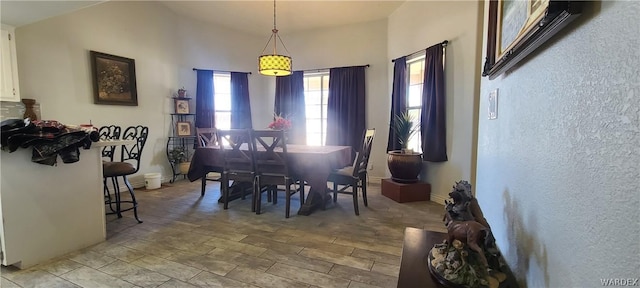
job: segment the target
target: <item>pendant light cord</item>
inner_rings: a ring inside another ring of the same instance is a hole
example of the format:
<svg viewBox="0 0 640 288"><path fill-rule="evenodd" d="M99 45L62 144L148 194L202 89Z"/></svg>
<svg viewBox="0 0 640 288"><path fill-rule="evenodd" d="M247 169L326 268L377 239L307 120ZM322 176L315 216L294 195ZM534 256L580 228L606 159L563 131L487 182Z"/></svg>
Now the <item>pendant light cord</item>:
<svg viewBox="0 0 640 288"><path fill-rule="evenodd" d="M287 53L288 54L290 55L290 53L286 47L286 46L278 34L278 32L276 24L276 0L274 0L274 5L273 3L274 10L274 14L273 12L274 18L273 23L274 27L272 31L272 33L270 37L262 51L263 54L269 45L269 44L273 39L274 43L273 55L277 55L277 41L280 41L281 44Z"/></svg>

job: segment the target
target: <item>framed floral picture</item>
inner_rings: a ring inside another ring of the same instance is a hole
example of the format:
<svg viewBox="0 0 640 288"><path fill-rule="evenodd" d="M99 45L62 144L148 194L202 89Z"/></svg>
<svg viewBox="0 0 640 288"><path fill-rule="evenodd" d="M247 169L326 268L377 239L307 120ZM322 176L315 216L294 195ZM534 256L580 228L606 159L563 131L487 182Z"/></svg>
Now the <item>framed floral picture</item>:
<svg viewBox="0 0 640 288"><path fill-rule="evenodd" d="M134 59L127 58L103 53L94 51L90 51L91 64L93 76L94 96L94 104L121 105L138 106L136 85L135 64Z"/></svg>
<svg viewBox="0 0 640 288"><path fill-rule="evenodd" d="M177 122L176 123L176 135L179 136L192 136L193 134L192 129L192 123L187 121L179 121Z"/></svg>
<svg viewBox="0 0 640 288"><path fill-rule="evenodd" d="M179 99L175 99L175 113L178 114L188 114L190 113L189 106L189 101L187 100Z"/></svg>

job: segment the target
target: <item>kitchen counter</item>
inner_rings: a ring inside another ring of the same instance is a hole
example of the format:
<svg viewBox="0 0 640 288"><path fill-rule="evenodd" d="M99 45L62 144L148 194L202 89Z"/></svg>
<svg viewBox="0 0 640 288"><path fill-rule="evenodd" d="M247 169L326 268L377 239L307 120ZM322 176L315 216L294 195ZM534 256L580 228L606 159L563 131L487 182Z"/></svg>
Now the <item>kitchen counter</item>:
<svg viewBox="0 0 640 288"><path fill-rule="evenodd" d="M102 160L100 154L101 147L107 145L120 145L127 142L94 142L89 150L80 149L79 162L67 164L58 161L57 167L38 164L31 161L32 148L20 149L12 153L0 150L0 215L3 219L0 223L0 246L4 255L2 265L13 265L19 268L27 268L45 261L104 241L106 237L105 222L105 211L102 182Z"/></svg>

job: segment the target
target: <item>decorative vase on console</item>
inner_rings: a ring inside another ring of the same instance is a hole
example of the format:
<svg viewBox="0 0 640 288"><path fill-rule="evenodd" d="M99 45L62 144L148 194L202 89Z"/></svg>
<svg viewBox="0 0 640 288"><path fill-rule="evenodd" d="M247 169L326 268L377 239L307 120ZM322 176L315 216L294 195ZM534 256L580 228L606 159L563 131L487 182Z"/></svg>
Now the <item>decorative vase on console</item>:
<svg viewBox="0 0 640 288"><path fill-rule="evenodd" d="M413 135L419 131L420 125L415 121L415 117L407 112L395 115L391 128L398 136L402 149L400 150L394 150L387 152L388 156L387 162L389 170L392 176L393 181L401 183L413 183L418 182L418 177L422 169L422 153L414 152L410 149L408 149L409 140Z"/></svg>
<svg viewBox="0 0 640 288"><path fill-rule="evenodd" d="M186 96L186 89L183 88L185 87L178 89L178 98L185 98Z"/></svg>
<svg viewBox="0 0 640 288"><path fill-rule="evenodd" d="M38 120L37 114L35 112L33 107L37 100L33 99L23 99L20 101L24 104L25 108L25 111L23 115L23 119L29 118L31 120L29 121L34 121Z"/></svg>

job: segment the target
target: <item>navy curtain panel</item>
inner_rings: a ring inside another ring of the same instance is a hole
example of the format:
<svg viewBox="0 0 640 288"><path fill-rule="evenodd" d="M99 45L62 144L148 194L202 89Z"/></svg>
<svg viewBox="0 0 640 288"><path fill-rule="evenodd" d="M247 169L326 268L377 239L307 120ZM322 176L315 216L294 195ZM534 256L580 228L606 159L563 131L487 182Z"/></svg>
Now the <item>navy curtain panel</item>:
<svg viewBox="0 0 640 288"><path fill-rule="evenodd" d="M438 44L426 49L425 66L422 97L421 130L423 159L424 161L439 162L447 161L446 146L445 87L442 44Z"/></svg>
<svg viewBox="0 0 640 288"><path fill-rule="evenodd" d="M392 100L390 121L390 125L393 125L395 116L405 112L406 111L407 83L407 79L406 73L407 69L406 64L406 56L404 56L394 60L394 65L393 88L391 96ZM403 149L396 132L389 126L389 135L387 147L387 151Z"/></svg>
<svg viewBox="0 0 640 288"><path fill-rule="evenodd" d="M252 129L252 122L250 101L248 83L248 73L240 72L231 72L231 129Z"/></svg>
<svg viewBox="0 0 640 288"><path fill-rule="evenodd" d="M362 136L365 130L365 66L357 66L353 67L331 68L330 71L327 122L327 128L326 145L332 145L349 146L353 147L355 151L359 151L362 145Z"/></svg>
<svg viewBox="0 0 640 288"><path fill-rule="evenodd" d="M292 144L306 144L306 117L305 110L304 87L304 71L294 71L291 75L279 77L276 77L276 85L275 96L274 113L283 117L287 118L292 121L292 126L288 136L288 142Z"/></svg>
<svg viewBox="0 0 640 288"><path fill-rule="evenodd" d="M211 128L215 127L214 106L213 70L197 70L196 106L195 126L199 128Z"/></svg>

